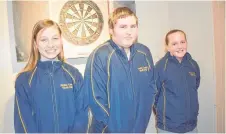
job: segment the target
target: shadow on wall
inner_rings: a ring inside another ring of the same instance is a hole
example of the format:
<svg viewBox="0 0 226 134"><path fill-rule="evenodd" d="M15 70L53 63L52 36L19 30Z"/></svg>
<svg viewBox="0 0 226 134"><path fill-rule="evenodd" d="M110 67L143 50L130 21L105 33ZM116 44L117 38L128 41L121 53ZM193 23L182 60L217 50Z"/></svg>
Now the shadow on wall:
<svg viewBox="0 0 226 134"><path fill-rule="evenodd" d="M0 133L14 133L14 120L13 122L14 118L14 96L15 95L11 96L7 102L4 113L3 128L2 132Z"/></svg>

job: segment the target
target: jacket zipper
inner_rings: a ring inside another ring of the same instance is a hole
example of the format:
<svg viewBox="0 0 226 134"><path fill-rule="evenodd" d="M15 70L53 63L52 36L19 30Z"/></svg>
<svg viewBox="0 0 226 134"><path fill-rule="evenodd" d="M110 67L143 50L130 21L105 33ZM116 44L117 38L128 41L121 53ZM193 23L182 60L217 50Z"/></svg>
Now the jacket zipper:
<svg viewBox="0 0 226 134"><path fill-rule="evenodd" d="M54 70L54 66L53 62L55 61L52 61L52 64L53 68L52 72L50 72L51 81L52 87L51 92L52 90L52 101L53 105L54 119L54 124L55 132L59 132L59 127L58 112L56 102L56 96L54 83L53 74Z"/></svg>
<svg viewBox="0 0 226 134"><path fill-rule="evenodd" d="M191 106L190 106L190 99L192 99L190 98L189 91L188 91L188 82L187 82L187 77L186 77L187 76L182 73L185 79L186 82L186 88L185 88L185 92L186 92L186 98L187 98L186 105L187 105L188 110L185 110L188 111L186 115L186 121L188 121L190 116L190 109L191 109ZM186 127L189 124L186 122ZM182 72L183 72L183 71ZM189 111L188 110L189 110Z"/></svg>
<svg viewBox="0 0 226 134"><path fill-rule="evenodd" d="M135 92L134 88L133 84L134 86L133 82L133 78L132 80L133 76L131 72L131 66L132 62L131 61L127 61L130 63L128 63L129 65L129 69L130 73L129 71L130 77L130 81L133 93L133 97L134 99L136 95Z"/></svg>
<svg viewBox="0 0 226 134"><path fill-rule="evenodd" d="M133 119L135 123L136 119L137 107L137 100L135 99L136 97L136 95L133 82L133 77L131 69L132 67L132 57L135 55L131 56L131 59L128 60L129 69L130 81L131 86L133 94L133 99L135 102L134 113L135 111L134 116L133 118L135 119ZM134 131L133 129L132 133Z"/></svg>

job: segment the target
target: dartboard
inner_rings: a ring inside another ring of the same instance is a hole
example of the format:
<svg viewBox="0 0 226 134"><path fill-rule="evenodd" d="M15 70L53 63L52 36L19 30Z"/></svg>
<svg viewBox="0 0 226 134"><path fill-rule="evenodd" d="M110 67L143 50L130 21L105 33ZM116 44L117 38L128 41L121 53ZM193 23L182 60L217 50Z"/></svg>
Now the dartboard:
<svg viewBox="0 0 226 134"><path fill-rule="evenodd" d="M103 16L97 4L92 1L84 0L86 1L69 1L65 3L61 10L60 15L60 26L62 30L62 33L65 39L76 45L84 45L92 43L97 40L100 35L101 32L103 27Z"/></svg>

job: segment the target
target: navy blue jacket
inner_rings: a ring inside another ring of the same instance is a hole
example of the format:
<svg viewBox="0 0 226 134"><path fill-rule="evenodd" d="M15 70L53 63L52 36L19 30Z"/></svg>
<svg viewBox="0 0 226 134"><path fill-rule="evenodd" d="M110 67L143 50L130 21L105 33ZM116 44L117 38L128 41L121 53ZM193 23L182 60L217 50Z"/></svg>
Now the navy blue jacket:
<svg viewBox="0 0 226 134"><path fill-rule="evenodd" d="M150 52L148 48L141 44L137 43L132 45L130 49L130 56L129 61L124 50L119 48L111 39L93 51L89 57L87 63L85 73L85 84L86 88L89 92L89 98L90 106L93 116L90 132L110 132L114 133L119 132L145 132L148 124L151 113L152 106L154 101L154 95L156 92L156 88L154 78L154 69L152 57Z"/></svg>
<svg viewBox="0 0 226 134"><path fill-rule="evenodd" d="M22 133L26 132L29 133L33 132L37 133L42 132L48 133L59 132L86 132L87 126L88 115L85 102L84 92L81 90L83 85L83 80L82 76L77 69L70 65L66 63L59 61L47 61L43 62L39 61L36 67L33 71L25 72L19 75L16 81L15 90L14 122L15 132L18 133Z"/></svg>
<svg viewBox="0 0 226 134"><path fill-rule="evenodd" d="M157 62L155 66L156 76L156 83L158 91L155 100L154 111L156 112L157 122L157 127L164 130L177 133L183 133L191 131L197 126L197 118L199 109L198 96L198 89L200 82L200 72L198 64L192 58L188 52L183 58L181 64L173 55L172 57L168 51L164 57Z"/></svg>

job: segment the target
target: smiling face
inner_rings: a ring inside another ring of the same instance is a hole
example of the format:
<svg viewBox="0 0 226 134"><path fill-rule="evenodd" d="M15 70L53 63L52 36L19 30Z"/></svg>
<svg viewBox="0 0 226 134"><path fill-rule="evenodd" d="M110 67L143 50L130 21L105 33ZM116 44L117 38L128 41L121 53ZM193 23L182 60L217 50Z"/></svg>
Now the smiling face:
<svg viewBox="0 0 226 134"><path fill-rule="evenodd" d="M169 33L167 37L168 43L165 45L167 45L167 49L170 53L173 57L174 55L178 61L181 62L183 58L187 51L187 44L186 35L182 32L179 31L175 32L170 34Z"/></svg>
<svg viewBox="0 0 226 134"><path fill-rule="evenodd" d="M37 35L37 37L35 43L36 47L37 47L40 54L41 61L42 60L51 60L56 59L58 55L59 55L62 50L62 41L60 33L57 27L55 26L50 26L52 27L45 28L39 31Z"/></svg>

